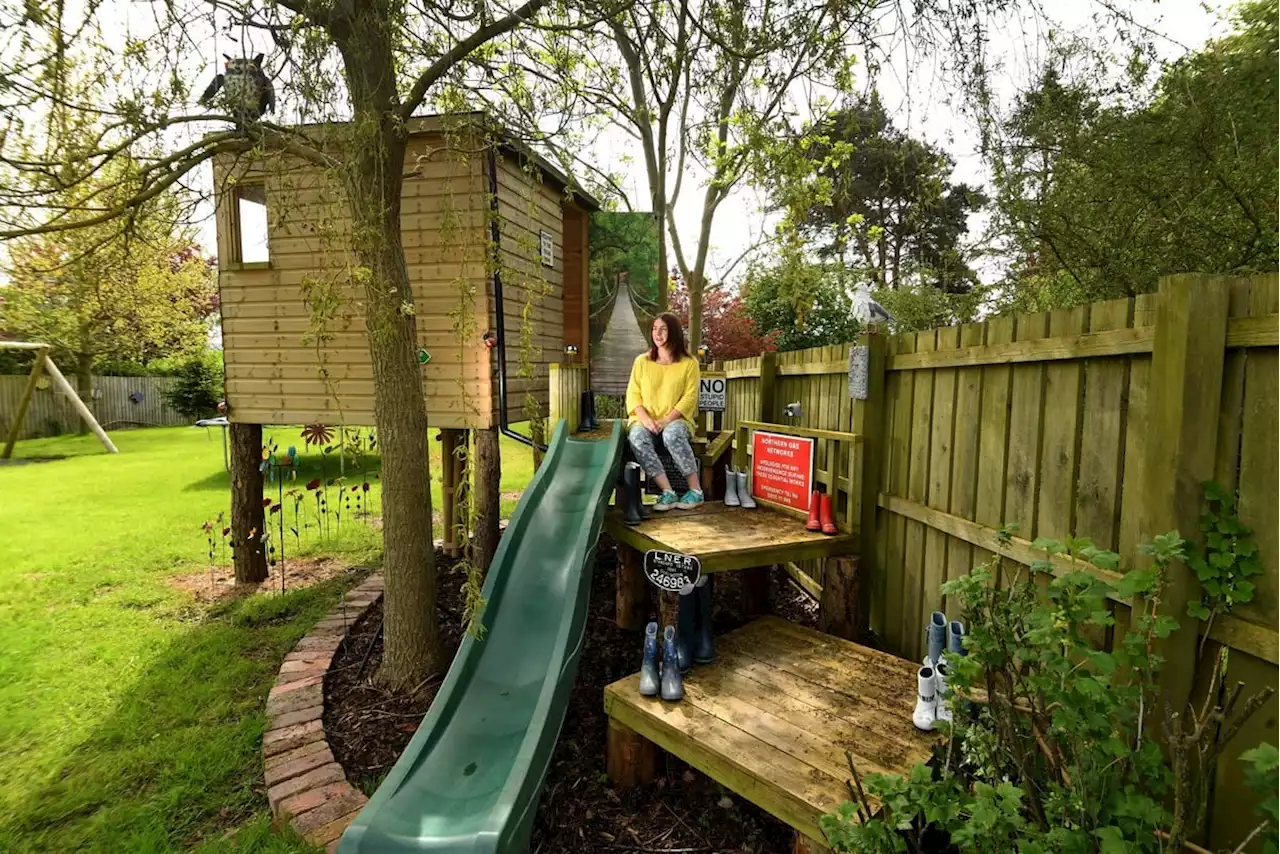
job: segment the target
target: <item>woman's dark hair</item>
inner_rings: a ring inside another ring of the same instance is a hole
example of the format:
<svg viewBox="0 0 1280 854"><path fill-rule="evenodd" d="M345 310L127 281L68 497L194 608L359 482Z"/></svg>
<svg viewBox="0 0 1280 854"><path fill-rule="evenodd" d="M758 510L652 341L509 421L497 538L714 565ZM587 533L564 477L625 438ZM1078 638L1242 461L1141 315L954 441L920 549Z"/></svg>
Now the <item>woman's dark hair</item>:
<svg viewBox="0 0 1280 854"><path fill-rule="evenodd" d="M661 319L666 325L668 336L668 345L672 352L674 361L678 362L689 355L680 321L676 316L668 312L660 315L657 319ZM656 361L658 357L658 346L651 342L648 356L651 361Z"/></svg>

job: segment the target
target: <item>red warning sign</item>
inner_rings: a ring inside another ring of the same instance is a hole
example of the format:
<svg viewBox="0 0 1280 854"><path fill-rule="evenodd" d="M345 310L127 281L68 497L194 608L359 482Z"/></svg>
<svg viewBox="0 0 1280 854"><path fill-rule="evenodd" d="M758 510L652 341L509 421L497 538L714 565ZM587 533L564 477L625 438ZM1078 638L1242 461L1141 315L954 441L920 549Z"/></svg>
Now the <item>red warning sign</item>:
<svg viewBox="0 0 1280 854"><path fill-rule="evenodd" d="M813 484L815 448L815 439L757 431L753 435L752 482L752 496L808 513Z"/></svg>

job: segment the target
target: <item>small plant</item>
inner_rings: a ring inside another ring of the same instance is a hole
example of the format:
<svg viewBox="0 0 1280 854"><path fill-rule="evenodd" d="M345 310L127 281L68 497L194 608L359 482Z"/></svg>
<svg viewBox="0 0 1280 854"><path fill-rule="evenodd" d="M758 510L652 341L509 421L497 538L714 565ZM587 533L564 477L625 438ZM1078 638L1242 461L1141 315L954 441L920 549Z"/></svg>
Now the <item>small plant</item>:
<svg viewBox="0 0 1280 854"><path fill-rule="evenodd" d="M1187 555L1188 566L1195 572L1203 590L1200 601L1188 602L1187 615L1205 621L1198 652L1202 656L1209 630L1217 616L1253 599L1254 585L1246 580L1262 571L1251 529L1243 524L1237 516L1237 497L1214 481L1207 481L1202 484L1204 492L1204 504L1200 520L1200 531L1204 538L1200 551Z"/></svg>
<svg viewBox="0 0 1280 854"><path fill-rule="evenodd" d="M195 419L214 415L223 396L223 384L220 367L216 367L209 358L195 356L184 362L178 370L175 381L163 393L164 400L172 408L186 417Z"/></svg>
<svg viewBox="0 0 1280 854"><path fill-rule="evenodd" d="M1177 619L1159 610L1169 568L1186 557L1186 543L1172 531L1140 546L1152 565L1126 572L1114 589L1089 570L1091 566L1115 571L1120 557L1084 539L1038 540L1033 544L1045 557L996 587L998 557L941 586L944 594L964 602L965 656L948 657L953 723L945 742L935 749L935 766L920 764L909 775L869 774L862 778L850 757L850 800L820 822L834 850L864 854L938 851L985 852L1175 852L1200 827L1215 762L1226 744L1274 692L1269 688L1241 701L1241 687L1225 690L1226 656L1220 656L1203 705L1185 715L1166 707L1163 719L1170 760L1154 741L1162 660L1154 648L1178 627ZM1106 598L1133 599L1131 627L1110 651L1095 648L1090 640L1098 628L1115 625ZM1256 835L1275 832L1274 807L1264 809ZM1272 753L1252 754L1260 781ZM871 811L871 798L881 801L881 813ZM1269 796L1274 804L1274 764Z"/></svg>

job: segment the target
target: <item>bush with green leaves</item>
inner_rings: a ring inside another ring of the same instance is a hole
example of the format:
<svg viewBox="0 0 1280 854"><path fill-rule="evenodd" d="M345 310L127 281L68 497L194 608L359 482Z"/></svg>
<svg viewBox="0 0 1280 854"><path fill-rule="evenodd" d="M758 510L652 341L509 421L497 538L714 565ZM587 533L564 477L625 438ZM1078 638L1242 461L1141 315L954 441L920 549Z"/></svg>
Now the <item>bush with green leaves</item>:
<svg viewBox="0 0 1280 854"><path fill-rule="evenodd" d="M1237 500L1235 495L1214 481L1203 482L1204 504L1199 527L1204 539L1200 550L1188 554L1187 563L1197 576L1202 589L1201 599L1188 603L1187 615L1206 622L1202 639L1208 639L1209 629L1217 616L1253 599L1254 587L1247 579L1263 571L1251 529L1242 523L1237 514Z"/></svg>
<svg viewBox="0 0 1280 854"><path fill-rule="evenodd" d="M206 356L196 356L190 358L178 368L175 381L164 392L164 399L169 406L186 417L195 419L216 415L218 403L222 400L224 392L223 373L220 360Z"/></svg>
<svg viewBox="0 0 1280 854"><path fill-rule="evenodd" d="M1186 558L1186 543L1173 531L1140 546L1150 565L1126 572L1114 588L1098 578L1095 568L1115 572L1120 557L1083 539L1038 540L1033 544L1046 555L1023 574L994 583L999 557L942 586L949 600L963 602L966 656L947 656L953 724L930 763L916 766L909 775L859 774L851 758L851 800L820 822L834 850L864 854L935 851L989 853L1175 851L1203 822L1207 783L1223 747L1274 692L1266 688L1237 707L1238 692L1216 691L1226 671L1224 650L1201 712L1188 718L1167 709L1160 715L1160 642L1178 628L1178 620L1160 610L1169 568ZM1111 651L1096 648L1093 638L1116 624L1106 602L1109 597L1133 603L1130 626ZM1275 832L1274 809L1263 817L1258 833ZM1170 763L1155 740L1161 732L1173 757ZM1273 773L1269 798L1276 798Z"/></svg>

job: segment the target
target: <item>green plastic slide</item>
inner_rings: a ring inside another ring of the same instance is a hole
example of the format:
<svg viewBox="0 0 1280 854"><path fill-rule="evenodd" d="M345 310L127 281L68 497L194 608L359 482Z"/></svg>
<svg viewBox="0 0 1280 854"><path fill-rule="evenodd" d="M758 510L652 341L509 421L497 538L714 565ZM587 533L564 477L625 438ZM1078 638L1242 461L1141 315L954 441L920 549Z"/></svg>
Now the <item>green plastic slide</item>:
<svg viewBox="0 0 1280 854"><path fill-rule="evenodd" d="M585 634L595 547L622 459L623 435L619 421L607 441L568 438L565 422L560 421L537 474L523 494L498 547L483 588L482 638L466 636L430 709L401 758L340 840L339 854L391 854L395 852L526 854L537 804L572 691Z"/></svg>

